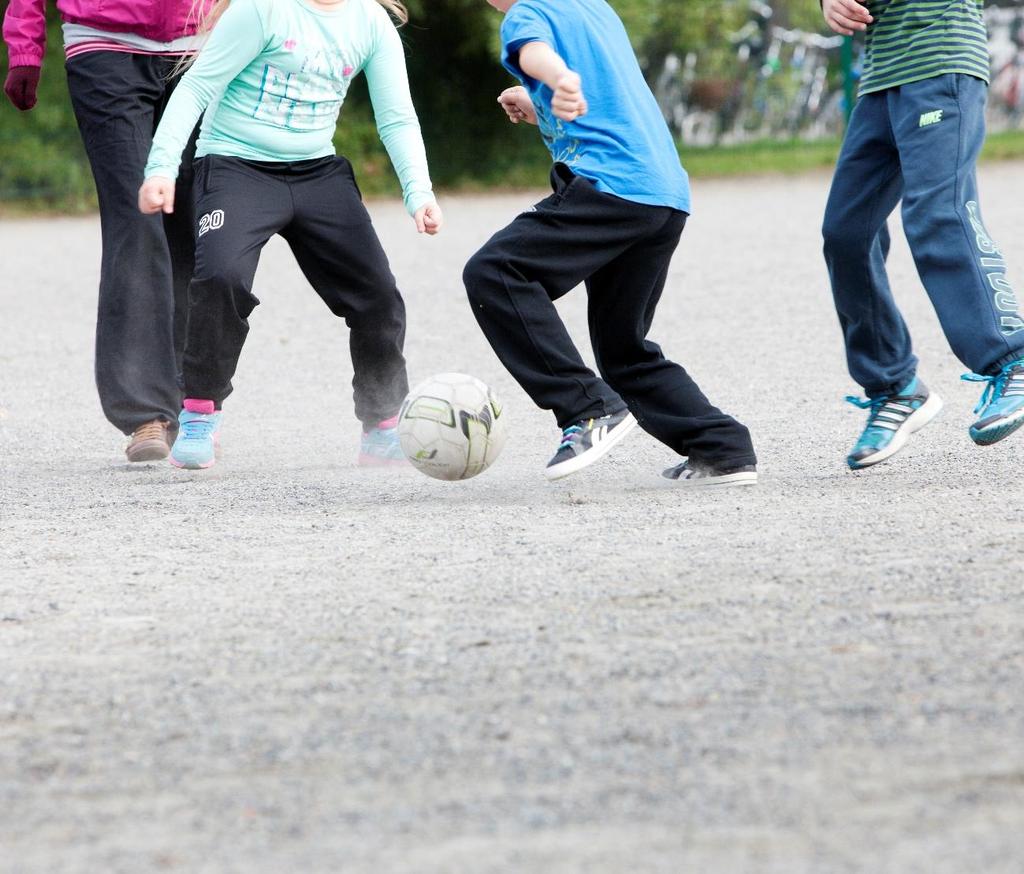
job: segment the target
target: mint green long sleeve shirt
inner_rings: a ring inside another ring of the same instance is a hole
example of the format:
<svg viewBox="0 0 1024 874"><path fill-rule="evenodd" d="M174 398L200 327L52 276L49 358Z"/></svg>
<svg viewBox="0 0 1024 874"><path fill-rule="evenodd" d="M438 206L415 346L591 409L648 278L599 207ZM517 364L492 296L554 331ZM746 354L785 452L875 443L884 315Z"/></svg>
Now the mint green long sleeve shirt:
<svg viewBox="0 0 1024 874"><path fill-rule="evenodd" d="M195 155L217 154L262 161L296 161L335 155L332 137L351 80L362 71L366 76L378 131L401 183L406 209L411 213L434 200L420 128L410 96L403 46L388 13L374 0L347 0L335 10L321 11L300 0L232 0L212 31L196 61L179 82L158 125L144 175L176 178L183 149L200 116L204 117Z"/></svg>

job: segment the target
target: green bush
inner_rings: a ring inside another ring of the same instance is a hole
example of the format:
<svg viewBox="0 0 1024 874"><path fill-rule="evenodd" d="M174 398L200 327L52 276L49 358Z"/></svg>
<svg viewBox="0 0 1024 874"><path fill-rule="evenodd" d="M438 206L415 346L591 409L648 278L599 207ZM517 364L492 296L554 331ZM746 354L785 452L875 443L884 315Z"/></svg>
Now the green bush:
<svg viewBox="0 0 1024 874"><path fill-rule="evenodd" d="M0 100L0 203L32 202L39 205L79 211L95 207L95 193L88 165L68 99L60 30L55 11L50 11L49 16L47 53L36 107L28 112L19 112L4 98ZM5 74L7 69L6 47L3 47L2 63Z"/></svg>

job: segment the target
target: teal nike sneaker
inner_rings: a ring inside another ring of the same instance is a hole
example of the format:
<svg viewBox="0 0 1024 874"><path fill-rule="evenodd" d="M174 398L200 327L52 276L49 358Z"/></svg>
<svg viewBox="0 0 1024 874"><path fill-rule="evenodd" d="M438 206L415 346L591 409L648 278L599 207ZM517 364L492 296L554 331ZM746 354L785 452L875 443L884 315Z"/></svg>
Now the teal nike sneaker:
<svg viewBox="0 0 1024 874"><path fill-rule="evenodd" d="M408 462L400 446L397 426L399 417L395 416L389 419L379 422L377 426L362 434L358 465L365 467L392 467L408 465Z"/></svg>
<svg viewBox="0 0 1024 874"><path fill-rule="evenodd" d="M915 377L910 383L896 394L865 400L850 396L845 399L859 408L869 410L868 421L859 439L847 457L848 466L855 471L885 461L905 446L911 435L932 421L942 408L943 402L939 396L929 391L922 381Z"/></svg>
<svg viewBox="0 0 1024 874"><path fill-rule="evenodd" d="M960 378L966 381L983 382L987 383L975 412L981 416L969 429L970 438L978 445L991 445L1004 439L1024 425L1024 359L1019 359L1006 365L996 375L965 374Z"/></svg>
<svg viewBox="0 0 1024 874"><path fill-rule="evenodd" d="M218 445L221 417L221 413L215 410L214 402L209 400L186 398L179 416L179 431L170 453L170 461L175 467L187 469L207 469L215 463Z"/></svg>

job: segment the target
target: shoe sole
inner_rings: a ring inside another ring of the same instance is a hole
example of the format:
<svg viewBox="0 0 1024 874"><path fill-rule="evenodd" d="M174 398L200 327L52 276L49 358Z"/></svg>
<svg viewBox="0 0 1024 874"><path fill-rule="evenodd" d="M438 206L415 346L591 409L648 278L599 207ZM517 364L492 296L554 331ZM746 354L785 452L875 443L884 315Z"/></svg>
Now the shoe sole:
<svg viewBox="0 0 1024 874"><path fill-rule="evenodd" d="M986 446L999 442L1014 433L1024 425L1024 407L1002 422L977 431L973 426L969 430L970 437L977 445Z"/></svg>
<svg viewBox="0 0 1024 874"><path fill-rule="evenodd" d="M129 463L137 463L163 460L169 456L170 448L165 440L158 439L140 442L126 450L126 458Z"/></svg>
<svg viewBox="0 0 1024 874"><path fill-rule="evenodd" d="M204 470L210 468L215 464L216 458L204 463L188 462L182 462L172 456L170 458L170 463L175 467L179 469L198 470Z"/></svg>
<svg viewBox="0 0 1024 874"><path fill-rule="evenodd" d="M216 462L222 458L222 450L218 432L214 433L213 437L214 449L214 456L210 461L202 463L188 462L179 461L173 454L173 445L169 450L169 460L171 464L178 469L203 470L207 469L213 466Z"/></svg>
<svg viewBox="0 0 1024 874"><path fill-rule="evenodd" d="M406 467L410 466L410 462L406 458L398 459L385 459L370 455L360 454L357 459L357 466L369 468L393 468Z"/></svg>
<svg viewBox="0 0 1024 874"><path fill-rule="evenodd" d="M757 485L758 475L756 471L748 471L714 476L672 480L677 488L691 489L748 486Z"/></svg>
<svg viewBox="0 0 1024 874"><path fill-rule="evenodd" d="M855 462L846 459L851 470L858 470L873 466L886 460L901 450L907 443L911 435L919 431L931 422L943 408L943 401L937 394L932 393L924 404L908 418L906 422L895 432L889 445L873 455Z"/></svg>
<svg viewBox="0 0 1024 874"><path fill-rule="evenodd" d="M545 469L545 477L550 481L558 480L575 473L596 462L622 441L637 424L635 417L629 412L625 419L615 427L601 443L580 455L554 466Z"/></svg>

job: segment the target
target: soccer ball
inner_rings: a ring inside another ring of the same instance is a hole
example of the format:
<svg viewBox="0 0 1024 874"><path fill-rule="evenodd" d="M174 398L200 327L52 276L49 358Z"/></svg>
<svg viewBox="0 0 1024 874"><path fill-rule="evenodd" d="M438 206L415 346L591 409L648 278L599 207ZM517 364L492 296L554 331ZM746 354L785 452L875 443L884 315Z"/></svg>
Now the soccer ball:
<svg viewBox="0 0 1024 874"><path fill-rule="evenodd" d="M458 373L442 373L416 386L404 400L399 413L398 431L401 448L412 465L429 476L444 480L462 480L474 477L490 466L502 450L507 436L507 417L494 393L481 381L471 376Z"/></svg>

